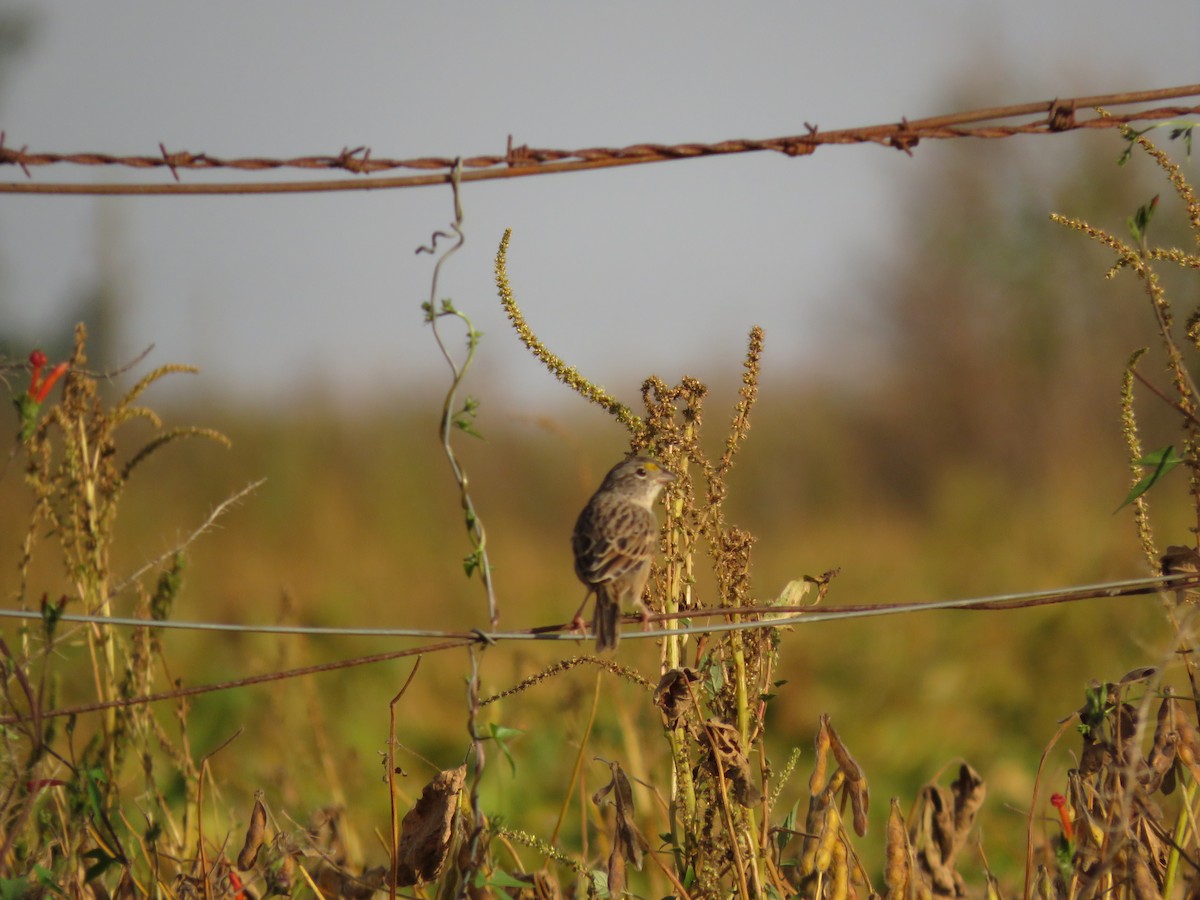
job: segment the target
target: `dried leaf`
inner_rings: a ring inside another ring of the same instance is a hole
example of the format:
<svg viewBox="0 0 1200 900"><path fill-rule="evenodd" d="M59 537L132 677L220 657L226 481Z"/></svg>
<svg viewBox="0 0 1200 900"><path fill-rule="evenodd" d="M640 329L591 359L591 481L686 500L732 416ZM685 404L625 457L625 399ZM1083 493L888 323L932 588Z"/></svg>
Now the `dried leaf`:
<svg viewBox="0 0 1200 900"><path fill-rule="evenodd" d="M1159 668L1152 666L1147 666L1134 669L1124 675L1118 682L1122 686L1147 680L1157 674Z"/></svg>
<svg viewBox="0 0 1200 900"><path fill-rule="evenodd" d="M959 847L964 842L986 797L987 791L985 783L979 774L970 766L964 763L960 768L959 776L951 786L955 804L955 826Z"/></svg>
<svg viewBox="0 0 1200 900"><path fill-rule="evenodd" d="M1170 545L1160 559L1160 570L1162 575L1193 575L1200 574L1200 554L1194 548L1176 545ZM1177 588L1175 594L1177 602L1183 603L1192 593L1193 597L1195 589Z"/></svg>
<svg viewBox="0 0 1200 900"><path fill-rule="evenodd" d="M256 791L255 801L243 846L237 857L237 867L244 872L254 867L261 847L264 841L265 829L267 821L267 814L262 799L265 794L261 791Z"/></svg>
<svg viewBox="0 0 1200 900"><path fill-rule="evenodd" d="M912 843L917 847L916 860L923 879L928 882L934 896L952 898L965 896L965 882L955 868L956 857L965 844L978 812L986 796L986 786L982 779L970 766L964 764L960 767L959 776L949 790L930 784L922 790L920 798L920 819L913 827Z"/></svg>
<svg viewBox="0 0 1200 900"><path fill-rule="evenodd" d="M717 772L718 766L728 784L731 797L743 807L753 807L762 799L754 787L750 763L741 745L740 732L733 726L713 718L707 721L701 736L709 751L706 763L710 771Z"/></svg>
<svg viewBox="0 0 1200 900"><path fill-rule="evenodd" d="M865 779L847 782L847 790L850 796L853 818L853 826L856 834L860 837L865 836L868 826L867 814L869 809L869 791Z"/></svg>
<svg viewBox="0 0 1200 900"><path fill-rule="evenodd" d="M440 772L425 786L420 797L403 819L397 852L397 887L404 887L432 880L441 873L450 854L459 795L465 782L466 765Z"/></svg>
<svg viewBox="0 0 1200 900"><path fill-rule="evenodd" d="M608 866L609 891L612 896L619 896L624 886L626 860L640 871L643 861L643 854L650 846L637 828L634 819L634 804L631 785L619 762L610 762L611 781L592 796L593 803L599 805L604 798L611 793L614 807L614 830Z"/></svg>
<svg viewBox="0 0 1200 900"><path fill-rule="evenodd" d="M654 703L661 709L667 720L667 728L677 728L684 715L693 707L693 695L690 686L701 679L700 673L689 666L670 670L663 675L655 689L653 697Z"/></svg>
<svg viewBox="0 0 1200 900"><path fill-rule="evenodd" d="M1147 760L1146 768L1141 774L1140 779L1148 791L1152 792L1161 788L1164 794L1169 794L1173 791L1175 784L1173 775L1180 736L1175 727L1175 707L1177 702L1170 688L1166 688L1166 694L1158 710L1153 744Z"/></svg>
<svg viewBox="0 0 1200 900"><path fill-rule="evenodd" d="M863 780L862 771L834 729L831 723L826 720L826 726L828 730L831 749L835 759L846 774L847 779L852 782Z"/></svg>
<svg viewBox="0 0 1200 900"><path fill-rule="evenodd" d="M519 900L562 900L562 893L559 883L550 870L543 869L535 872L523 873L512 873L509 877L528 886L520 888L516 895Z"/></svg>
<svg viewBox="0 0 1200 900"><path fill-rule="evenodd" d="M1083 746L1079 768L1079 774L1085 778L1092 776L1111 763L1116 754L1110 742L1098 740L1091 731L1082 735Z"/></svg>

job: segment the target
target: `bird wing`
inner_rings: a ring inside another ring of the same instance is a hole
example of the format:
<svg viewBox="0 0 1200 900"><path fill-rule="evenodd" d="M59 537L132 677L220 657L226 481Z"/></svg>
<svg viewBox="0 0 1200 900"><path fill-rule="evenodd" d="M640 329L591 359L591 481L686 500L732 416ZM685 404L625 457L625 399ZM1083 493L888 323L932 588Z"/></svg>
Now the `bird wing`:
<svg viewBox="0 0 1200 900"><path fill-rule="evenodd" d="M631 506L616 517L609 517L602 532L593 527L596 522L606 519L595 507L589 506L584 511L573 535L572 541L578 577L587 584L593 585L622 578L634 571L649 565L655 550L657 528L653 513L643 508Z"/></svg>

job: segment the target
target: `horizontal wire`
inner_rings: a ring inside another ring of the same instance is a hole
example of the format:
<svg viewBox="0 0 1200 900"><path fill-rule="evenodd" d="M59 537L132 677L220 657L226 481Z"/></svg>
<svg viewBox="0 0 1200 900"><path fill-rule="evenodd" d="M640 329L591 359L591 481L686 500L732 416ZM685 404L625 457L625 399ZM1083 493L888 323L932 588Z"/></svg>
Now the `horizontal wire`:
<svg viewBox="0 0 1200 900"><path fill-rule="evenodd" d="M1050 134L1084 128L1112 128L1133 122L1200 114L1200 107L1167 107L1120 114L1110 112L1087 119L1076 119L1076 109L1110 107L1200 95L1200 84L1145 91L1049 100L841 130L823 131L805 122L806 134L762 139L734 139L711 143L691 142L671 145L643 143L617 148L606 147L566 150L513 146L510 136L505 155L478 155L461 159L463 182L638 164L717 155L769 151L795 156L812 154L819 145L875 143L910 153L922 139L1003 138L1021 134ZM5 135L0 131L0 165L16 165L31 179L31 165L119 166L140 169L168 168L175 183L157 184L0 183L0 193L26 193L134 195L283 193L386 189L448 183L458 159L441 157L402 159L373 158L369 147L345 148L338 154L283 159L258 157L225 159L204 153L170 152L160 142L158 156L135 155L123 156L94 152L72 153L31 152L4 146ZM179 171L227 169L256 172L286 168L308 170L340 170L357 176L397 169L443 170L435 174L333 181L179 184ZM963 127L969 123L1022 117L1040 113L1046 117L1031 123Z"/></svg>
<svg viewBox="0 0 1200 900"><path fill-rule="evenodd" d="M250 626L219 623L156 622L152 620L63 614L60 620L92 624L216 631L357 636L416 636L442 638L440 643L425 645L189 687L178 686L165 691L48 710L36 708L29 713L0 717L0 726L23 723L162 702L404 658L506 640L583 640L579 632L543 631L496 633L478 631L462 634L404 629L331 628L304 626ZM1200 586L1200 574L1190 573L1092 584L1065 589L1016 593L969 599L866 606L817 611L809 607L746 607L691 610L678 614L652 616L656 620L717 615L737 616L795 611L799 614L768 619L705 625L692 625L677 629L625 633L624 639L649 639L687 634L722 632L755 628L776 628L824 621L948 609L1009 609L1053 603L1154 593L1166 588L1174 590ZM39 611L0 610L0 616L15 618L41 618Z"/></svg>
<svg viewBox="0 0 1200 900"><path fill-rule="evenodd" d="M774 627L947 609L1010 609L1087 599L1109 598L1154 593L1165 588L1177 590L1200 585L1200 574L1184 574L1115 581L1046 590L950 600L851 606L823 609L806 606L701 607L668 614L652 614L648 621L724 616L771 615L770 619L641 631L627 635L631 638L655 638L675 635L731 631L759 627ZM517 640L581 640L579 633L567 630L567 625L552 625L526 631L449 631L432 629L283 625L157 620L141 618L64 613L57 616L57 621L114 627L133 627L204 632L346 637L410 637L426 639L481 641L488 643ZM0 618L35 620L44 618L39 610L0 610Z"/></svg>

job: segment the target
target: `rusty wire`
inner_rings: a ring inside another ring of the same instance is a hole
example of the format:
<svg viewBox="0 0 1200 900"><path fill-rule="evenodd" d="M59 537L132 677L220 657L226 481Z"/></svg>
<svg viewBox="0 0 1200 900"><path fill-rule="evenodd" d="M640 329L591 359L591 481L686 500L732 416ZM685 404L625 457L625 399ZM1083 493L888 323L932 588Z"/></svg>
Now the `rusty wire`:
<svg viewBox="0 0 1200 900"><path fill-rule="evenodd" d="M57 621L93 624L111 628L128 627L214 632L390 637L421 637L435 641L421 646L249 676L217 683L174 688L155 693L48 710L0 716L0 727L40 719L82 714L201 695L409 657L507 641L580 641L581 635L569 622L514 632L455 631L366 627L342 628L337 627L197 622L61 613ZM1200 587L1200 575L1191 572L1039 591L956 600L840 606L823 609L806 606L766 605L762 606L696 608L673 613L650 614L648 622L713 617L737 617L739 621L681 626L668 631L652 630L625 634L624 639L660 639L666 636L789 627L839 620L940 610L1006 610L1110 598L1157 594ZM38 620L45 614L39 610L0 610L0 618Z"/></svg>
<svg viewBox="0 0 1200 900"><path fill-rule="evenodd" d="M1200 96L1200 83L1173 88L1043 101L827 132L805 122L806 134L765 139L735 139L715 143L639 144L624 147L559 150L514 146L510 136L505 154L461 158L461 182L515 177L739 153L770 151L792 156L811 155L820 145L873 143L911 153L921 140L963 138L996 139L1022 134L1047 134L1087 128L1112 128L1138 121L1153 121L1200 114L1200 106L1171 106L1079 117L1077 111ZM170 151L160 142L158 155L120 156L94 152L70 153L32 152L5 146L5 135L0 132L0 165L17 166L31 179L33 167L57 165L126 167L143 170L168 169L175 181L155 184L0 183L0 193L32 193L100 195L288 193L386 189L447 183L456 164L456 158L428 157L405 159L374 158L369 147L344 148L339 154L286 158L224 158L204 153ZM365 176L399 169L442 170L432 174L324 181L180 184L180 171L218 169L257 172L284 169L338 171ZM1041 115L1025 123L1004 123L999 120Z"/></svg>

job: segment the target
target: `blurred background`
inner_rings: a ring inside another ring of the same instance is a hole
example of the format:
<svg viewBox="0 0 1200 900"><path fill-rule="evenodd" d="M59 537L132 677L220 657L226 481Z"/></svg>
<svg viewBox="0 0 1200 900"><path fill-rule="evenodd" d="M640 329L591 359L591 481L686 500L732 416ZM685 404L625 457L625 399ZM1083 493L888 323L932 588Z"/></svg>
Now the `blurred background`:
<svg viewBox="0 0 1200 900"><path fill-rule="evenodd" d="M553 351L633 406L646 376L696 376L710 386L707 441L721 447L751 325L767 330L761 397L728 499L729 518L756 535L754 590L769 600L791 579L841 566L831 604L949 599L1144 575L1130 511L1114 513L1129 488L1117 395L1128 354L1156 343L1146 299L1130 277L1106 281L1107 253L1047 220L1056 211L1123 233L1126 216L1159 192L1155 242L1189 246L1180 206L1162 175L1141 156L1118 168L1123 143L1115 131L921 144L911 156L877 147L822 148L808 158L755 154L465 185L466 247L445 266L440 287L485 335L464 390L480 400L480 441L458 440L489 540L504 627L519 628L566 620L580 600L566 541L576 513L627 442L618 425L553 381L516 341L497 302L491 265L504 228L513 228L508 275L531 326ZM225 156L334 154L361 145L384 157L503 153L506 142L560 148L775 137L1066 96L1168 87L1196 81L1200 5L1165 1L1131 19L1125 3L1001 4L425 4L208 3L201 6L22 4L0 5L0 119L7 144L37 151L153 154L164 147ZM89 323L93 364L113 368L155 345L137 373L169 361L201 366L158 385L144 399L170 422L218 427L234 439L231 451L197 441L159 453L129 485L119 524L118 570L129 571L172 547L222 499L258 477L267 482L192 548L176 617L217 621L466 628L485 625L482 590L461 574L466 545L455 488L435 434L449 372L421 318L434 264L413 251L453 217L447 188L337 195L115 198L7 196L0 202L0 354L21 361L34 346L63 359L75 321ZM828 712L876 787L872 827L881 832L889 796L908 797L944 763L966 757L992 785L988 858L1020 860L1036 761L1060 719L1082 704L1082 685L1164 658L1171 635L1153 598L1005 613L941 613L800 628L783 638L782 691L771 716L779 753L809 744L819 713ZM382 825L387 803L377 767L391 700L408 667L392 664L197 699L191 738L203 753L243 726L243 737L213 763L233 807L264 785L297 816L321 803L348 803L363 834ZM515 744L517 775L494 769L494 801L537 832L565 777L531 791L520 775L560 764L563 735L577 735L593 675L581 672L504 705L497 719L528 731ZM388 649L396 643L168 634L172 678L198 683ZM440 767L457 764L463 753L462 658L428 661L405 701L408 746ZM12 598L30 501L14 461L0 480L0 591ZM563 655L561 646L489 650L485 680L498 691ZM1190 543L1189 500L1181 474L1154 506L1160 543ZM629 688L613 687L643 719L600 722L595 740L612 751L658 718ZM162 181L128 169L50 167L33 170L35 181ZM1164 272L1181 320L1193 311L1197 284ZM50 551L38 557L38 592L68 589ZM1148 446L1171 443L1173 419L1147 406ZM621 655L656 675L654 647L629 641ZM183 181L237 180L188 172Z"/></svg>

